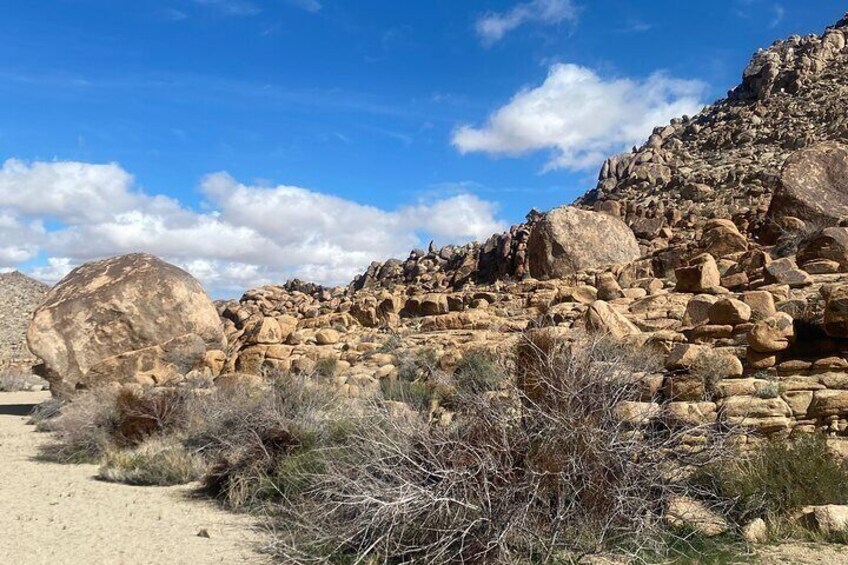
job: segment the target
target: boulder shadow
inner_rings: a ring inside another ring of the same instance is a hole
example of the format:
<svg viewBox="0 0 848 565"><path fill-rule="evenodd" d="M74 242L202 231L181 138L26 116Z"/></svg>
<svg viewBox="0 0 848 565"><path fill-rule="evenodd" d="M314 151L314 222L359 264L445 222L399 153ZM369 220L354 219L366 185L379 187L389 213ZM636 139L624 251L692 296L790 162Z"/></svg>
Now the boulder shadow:
<svg viewBox="0 0 848 565"><path fill-rule="evenodd" d="M0 416L29 416L38 404L0 404Z"/></svg>

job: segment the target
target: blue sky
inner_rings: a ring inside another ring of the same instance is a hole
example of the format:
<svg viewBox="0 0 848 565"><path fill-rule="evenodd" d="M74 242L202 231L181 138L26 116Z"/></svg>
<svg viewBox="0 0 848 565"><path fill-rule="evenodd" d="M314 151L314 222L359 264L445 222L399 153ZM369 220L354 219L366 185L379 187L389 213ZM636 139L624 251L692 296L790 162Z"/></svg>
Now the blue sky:
<svg viewBox="0 0 848 565"><path fill-rule="evenodd" d="M148 250L188 267L218 295L233 295L246 286L298 276L333 283L344 282L374 259L384 259L432 237L443 243L479 238L520 220L531 207L546 209L569 202L593 185L602 157L622 150L649 134L651 125L720 98L737 82L752 52L780 37L819 32L840 18L847 6L837 1L714 0L709 2L597 0L458 1L454 0L64 0L25 2L3 0L0 26L0 188L0 268L19 268L51 280L85 260L127 251Z"/></svg>

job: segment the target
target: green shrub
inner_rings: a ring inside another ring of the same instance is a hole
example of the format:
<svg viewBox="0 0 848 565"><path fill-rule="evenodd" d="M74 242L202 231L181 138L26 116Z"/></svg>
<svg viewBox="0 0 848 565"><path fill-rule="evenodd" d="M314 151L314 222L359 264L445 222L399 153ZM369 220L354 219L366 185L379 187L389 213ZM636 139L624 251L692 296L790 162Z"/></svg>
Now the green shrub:
<svg viewBox="0 0 848 565"><path fill-rule="evenodd" d="M402 380L382 379L380 383L383 399L389 401L403 402L407 404L416 411L420 413L425 413L429 412L432 395L430 389L427 384L419 381L410 382Z"/></svg>
<svg viewBox="0 0 848 565"><path fill-rule="evenodd" d="M840 462L828 448L826 440L818 435L809 435L790 441L771 441L765 443L748 456L708 466L695 475L692 481L718 497L732 502L732 512L743 522L757 517L778 518L807 505L848 504L848 466Z"/></svg>
<svg viewBox="0 0 848 565"><path fill-rule="evenodd" d="M456 372L456 386L459 392L470 394L481 394L488 391L496 390L507 378L506 372L499 362L497 356L486 350L475 350L466 354L459 362Z"/></svg>
<svg viewBox="0 0 848 565"><path fill-rule="evenodd" d="M189 483L199 479L204 471L204 462L198 455L187 450L182 444L175 440L150 439L131 449L111 449L105 453L98 477L106 481L145 486L169 486Z"/></svg>

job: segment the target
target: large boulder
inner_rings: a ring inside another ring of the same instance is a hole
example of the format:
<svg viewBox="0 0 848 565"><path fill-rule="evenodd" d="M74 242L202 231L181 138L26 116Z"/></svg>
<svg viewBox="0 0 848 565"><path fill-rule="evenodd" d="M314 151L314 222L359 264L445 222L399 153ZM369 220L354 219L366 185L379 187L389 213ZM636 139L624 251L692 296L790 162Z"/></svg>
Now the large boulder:
<svg viewBox="0 0 848 565"><path fill-rule="evenodd" d="M175 373L184 373L203 362L206 350L223 350L226 344L221 321L213 303L198 281L186 272L149 254L133 254L85 264L75 269L54 287L34 314L26 336L30 350L44 362L40 372L50 381L54 396L68 396L76 390L109 380L121 382L150 382L150 372L168 376L168 381L173 382Z"/></svg>
<svg viewBox="0 0 848 565"><path fill-rule="evenodd" d="M796 152L788 158L781 173L779 185L774 195L767 214L769 235L773 238L775 234L775 226L783 225L783 218L798 218L809 226L833 226L848 215L848 146L834 141L827 141Z"/></svg>
<svg viewBox="0 0 848 565"><path fill-rule="evenodd" d="M563 206L550 211L534 226L528 242L529 271L534 278L564 278L585 270L630 262L640 258L639 245L631 229L622 221L607 214L581 210L570 206Z"/></svg>

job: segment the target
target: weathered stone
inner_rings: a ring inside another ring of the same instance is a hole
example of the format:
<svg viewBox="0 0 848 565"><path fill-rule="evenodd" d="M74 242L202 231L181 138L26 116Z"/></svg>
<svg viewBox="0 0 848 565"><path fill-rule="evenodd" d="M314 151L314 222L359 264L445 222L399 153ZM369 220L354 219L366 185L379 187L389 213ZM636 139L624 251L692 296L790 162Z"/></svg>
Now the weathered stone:
<svg viewBox="0 0 848 565"><path fill-rule="evenodd" d="M770 292L760 290L756 291L749 291L742 294L741 300L751 308L751 321L756 322L769 318L777 312L774 301L774 297Z"/></svg>
<svg viewBox="0 0 848 565"><path fill-rule="evenodd" d="M587 269L625 263L638 259L641 253L634 234L625 223L609 215L586 211L566 206L549 211L533 228L527 247L531 275L536 278L563 278Z"/></svg>
<svg viewBox="0 0 848 565"><path fill-rule="evenodd" d="M708 314L710 323L721 325L725 324L734 325L744 323L750 320L752 312L750 307L742 301L730 298L721 298L709 308Z"/></svg>
<svg viewBox="0 0 848 565"><path fill-rule="evenodd" d="M628 424L632 426L644 426L649 424L659 416L661 409L658 403L647 402L622 401L615 406L614 411L614 415L620 422Z"/></svg>
<svg viewBox="0 0 848 565"><path fill-rule="evenodd" d="M764 270L764 279L767 284L783 284L787 285L791 288L798 288L811 285L813 281L809 274L798 268L793 259L789 258L783 258L771 262Z"/></svg>
<svg viewBox="0 0 848 565"><path fill-rule="evenodd" d="M607 334L617 339L621 339L627 336L641 333L641 331L621 313L616 310L608 303L600 300L595 302L590 306L585 315L586 327L591 331Z"/></svg>
<svg viewBox="0 0 848 565"><path fill-rule="evenodd" d="M833 416L843 416L848 415L848 391L836 390L818 390L814 392L813 399L808 411L811 417L822 418Z"/></svg>
<svg viewBox="0 0 848 565"><path fill-rule="evenodd" d="M688 427L709 425L716 421L716 415L717 407L714 402L669 402L663 408L663 419L667 425L674 426L683 426Z"/></svg>
<svg viewBox="0 0 848 565"><path fill-rule="evenodd" d="M680 344L673 349L664 362L667 370L678 370L682 369L694 371L708 370L719 374L719 378L736 378L742 376L743 368L739 359L734 355L721 350L714 349L710 347L690 344Z"/></svg>
<svg viewBox="0 0 848 565"><path fill-rule="evenodd" d="M781 173L779 186L772 199L767 216L767 221L775 225L782 217L794 217L812 225L833 226L848 215L848 147L836 141L827 141L792 154L785 162Z"/></svg>
<svg viewBox="0 0 848 565"><path fill-rule="evenodd" d="M687 304L685 313L682 321L683 327L695 327L709 322L709 313L710 309L718 300L717 296L703 294L694 296Z"/></svg>
<svg viewBox="0 0 848 565"><path fill-rule="evenodd" d="M134 254L86 264L74 270L52 289L34 315L27 336L30 351L45 361L45 374L51 382L51 389L55 395L66 396L87 385L86 376L90 369L106 359L123 354L164 345L175 339L194 334L209 349L224 350L226 340L217 310L199 283L187 273L150 255ZM118 381L128 381L134 376L116 374L112 377Z"/></svg>
<svg viewBox="0 0 848 565"><path fill-rule="evenodd" d="M795 334L793 319L789 314L779 312L764 320L757 322L748 334L747 339L749 347L755 351L761 353L774 353L783 351L789 348L794 340Z"/></svg>
<svg viewBox="0 0 848 565"><path fill-rule="evenodd" d="M823 260L833 261L843 270L848 269L848 228L842 227L832 227L824 229L820 234L815 236L799 249L797 256L797 262L807 270L810 263Z"/></svg>
<svg viewBox="0 0 848 565"><path fill-rule="evenodd" d="M622 289L614 275L609 272L605 272L598 275L596 279L597 295L599 300L608 301L614 300L624 296Z"/></svg>
<svg viewBox="0 0 848 565"><path fill-rule="evenodd" d="M327 328L318 331L315 335L316 343L319 345L333 345L339 342L341 338L341 336L339 332L333 329Z"/></svg>
<svg viewBox="0 0 848 565"><path fill-rule="evenodd" d="M740 233L732 221L716 219L706 223L700 245L702 250L714 257L724 257L736 253L743 252L748 250L748 243L747 238Z"/></svg>
<svg viewBox="0 0 848 565"><path fill-rule="evenodd" d="M721 276L715 260L710 254L703 254L690 261L689 266L679 268L675 270L675 274L677 282L676 289L679 292L685 292L698 293L713 289L720 286Z"/></svg>
<svg viewBox="0 0 848 565"><path fill-rule="evenodd" d="M826 536L836 534L840 534L848 532L848 506L844 505L825 505L819 506L806 507L800 512L805 518L805 525L811 528L815 531Z"/></svg>
<svg viewBox="0 0 848 565"><path fill-rule="evenodd" d="M702 502L685 496L674 496L669 500L664 519L670 525L677 528L688 528L706 537L712 537L720 535L728 531L730 527L725 518Z"/></svg>
<svg viewBox="0 0 848 565"><path fill-rule="evenodd" d="M425 296L420 300L419 312L421 316L428 316L446 314L451 311L450 309L447 295L442 293L433 293Z"/></svg>

